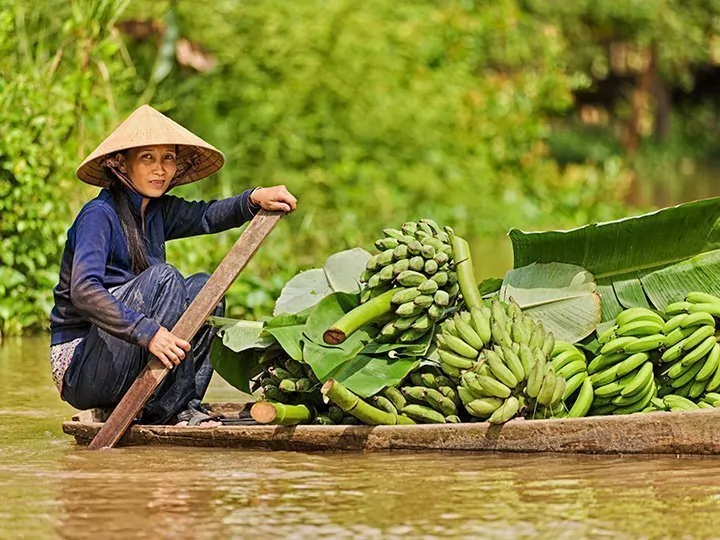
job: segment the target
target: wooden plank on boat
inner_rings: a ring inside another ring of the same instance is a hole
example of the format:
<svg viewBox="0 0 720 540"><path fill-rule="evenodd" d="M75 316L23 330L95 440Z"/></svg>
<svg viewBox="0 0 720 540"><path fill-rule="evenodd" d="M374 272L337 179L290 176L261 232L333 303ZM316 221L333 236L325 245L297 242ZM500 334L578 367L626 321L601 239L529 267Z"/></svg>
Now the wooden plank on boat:
<svg viewBox="0 0 720 540"><path fill-rule="evenodd" d="M278 450L321 451L393 451L538 452L613 454L720 454L720 410L707 410L669 413L662 412L617 416L601 416L575 419L529 420L518 419L499 426L484 423L412 425L408 426L319 426L313 425L288 427L259 425L210 427L132 426L119 442L123 445L170 445L204 447L256 448ZM73 421L62 424L64 432L75 437L79 444L89 444L103 423Z"/></svg>

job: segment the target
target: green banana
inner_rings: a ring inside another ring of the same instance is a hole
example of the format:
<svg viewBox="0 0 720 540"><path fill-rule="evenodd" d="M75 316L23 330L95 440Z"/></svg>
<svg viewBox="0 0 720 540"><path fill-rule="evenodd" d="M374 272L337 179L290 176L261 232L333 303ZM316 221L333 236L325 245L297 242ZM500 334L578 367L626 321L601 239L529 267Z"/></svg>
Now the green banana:
<svg viewBox="0 0 720 540"><path fill-rule="evenodd" d="M698 405L686 398L675 394L669 394L663 397L663 401L666 407L667 407L672 411L698 410L699 409Z"/></svg>
<svg viewBox="0 0 720 540"><path fill-rule="evenodd" d="M500 407L488 418L488 422L492 424L501 424L506 422L515 417L519 409L519 401L515 396L511 396L506 399L501 407Z"/></svg>
<svg viewBox="0 0 720 540"><path fill-rule="evenodd" d="M666 349L675 345L686 338L690 336L697 330L693 327L688 328L676 328L666 335L664 343L664 346Z"/></svg>
<svg viewBox="0 0 720 540"><path fill-rule="evenodd" d="M690 314L700 313L701 312L710 314L711 316L720 318L720 303L716 302L711 303L705 303L693 304L688 310Z"/></svg>
<svg viewBox="0 0 720 540"><path fill-rule="evenodd" d="M586 416L593 404L594 394L593 385L589 378L586 378L581 385L580 390L574 404L567 414L568 418L577 418Z"/></svg>
<svg viewBox="0 0 720 540"><path fill-rule="evenodd" d="M536 398L537 402L542 405L551 405L552 399L555 393L555 388L557 381L556 374L550 369L544 376L540 390Z"/></svg>
<svg viewBox="0 0 720 540"><path fill-rule="evenodd" d="M551 353L552 359L558 355L563 352L571 350L575 350L578 348L572 344L561 340L557 340Z"/></svg>
<svg viewBox="0 0 720 540"><path fill-rule="evenodd" d="M430 388L426 389L426 401L430 406L445 416L449 416L457 414L457 408L454 402L446 397L437 390Z"/></svg>
<svg viewBox="0 0 720 540"><path fill-rule="evenodd" d="M700 360L712 350L714 346L717 342L714 334L704 340L688 353L684 357L681 362L685 366L694 364Z"/></svg>
<svg viewBox="0 0 720 540"><path fill-rule="evenodd" d="M449 293L444 290L440 289L440 290L436 291L433 297L435 304L440 306L445 307L449 306L450 302L450 297Z"/></svg>
<svg viewBox="0 0 720 540"><path fill-rule="evenodd" d="M405 397L413 402L418 403L425 403L426 392L427 388L420 386L405 386L400 389Z"/></svg>
<svg viewBox="0 0 720 540"><path fill-rule="evenodd" d="M561 376L566 379L568 379L578 373L587 371L587 366L583 355L582 359L577 359L563 365L559 368L556 368L553 364L553 367L557 374Z"/></svg>
<svg viewBox="0 0 720 540"><path fill-rule="evenodd" d="M472 372L464 372L461 378L461 386L464 388L474 396L474 398L488 397L492 396L482 387L477 379L477 374Z"/></svg>
<svg viewBox="0 0 720 540"><path fill-rule="evenodd" d="M595 373L590 376L591 381L593 382L593 386L596 388L609 384L617 379L617 372L619 364L616 364L612 366L601 371Z"/></svg>
<svg viewBox="0 0 720 540"><path fill-rule="evenodd" d="M422 284L427 279L424 274L413 270L408 270L399 274L396 279L399 285L406 287L416 287Z"/></svg>
<svg viewBox="0 0 720 540"><path fill-rule="evenodd" d="M501 327L504 327L508 321L507 315L505 310L502 305L498 300L492 300L491 306L492 320L497 322Z"/></svg>
<svg viewBox="0 0 720 540"><path fill-rule="evenodd" d="M707 338L715 334L715 327L713 326L708 325L697 328L693 334L684 340L683 345L683 351L687 351L693 349Z"/></svg>
<svg viewBox="0 0 720 540"><path fill-rule="evenodd" d="M686 296L686 301L695 304L703 304L707 303L714 304L720 304L720 298L714 295L707 293L696 291L690 291Z"/></svg>
<svg viewBox="0 0 720 540"><path fill-rule="evenodd" d="M457 393L459 398L463 405L467 406L468 403L476 399L477 399L466 387L461 386L457 388Z"/></svg>
<svg viewBox="0 0 720 540"><path fill-rule="evenodd" d="M687 314L683 312L670 318L664 325L663 329L663 333L669 334L676 329L680 327L682 321Z"/></svg>
<svg viewBox="0 0 720 540"><path fill-rule="evenodd" d="M632 336L637 337L654 335L662 332L664 325L664 321L659 322L652 320L634 320L621 326L619 326L616 332L617 336Z"/></svg>
<svg viewBox="0 0 720 540"><path fill-rule="evenodd" d="M471 369L475 363L474 360L468 358L463 356L458 355L450 351L448 351L438 348L437 351L440 358L442 362L454 368L459 369ZM451 335L446 337L452 337Z"/></svg>
<svg viewBox="0 0 720 540"><path fill-rule="evenodd" d="M560 353L551 360L551 363L554 369L557 371L563 368L567 365L576 361L580 361L585 365L585 357L578 349L574 348Z"/></svg>
<svg viewBox="0 0 720 540"><path fill-rule="evenodd" d="M686 385L692 382L695 378L695 376L703 366L703 362L697 362L694 364L692 364L690 368L679 377L670 381L670 386L675 389L681 388Z"/></svg>
<svg viewBox="0 0 720 540"><path fill-rule="evenodd" d="M680 327L685 328L696 326L702 326L707 325L714 326L715 322L714 318L711 314L704 311L694 312L696 313L688 314L681 322Z"/></svg>
<svg viewBox="0 0 720 540"><path fill-rule="evenodd" d="M486 345L478 334L457 312L454 318L455 327L462 339L469 345L475 349L480 350Z"/></svg>
<svg viewBox="0 0 720 540"><path fill-rule="evenodd" d="M613 354L611 353L625 352L625 348L638 340L638 338L632 337L618 337L607 343L600 350L601 354L606 355Z"/></svg>
<svg viewBox="0 0 720 540"><path fill-rule="evenodd" d="M401 391L394 387L387 387L383 392L384 396L391 401L393 405L397 410L401 410L406 404L406 400Z"/></svg>
<svg viewBox="0 0 720 540"><path fill-rule="evenodd" d="M687 339L687 337L664 351L661 356L661 361L665 363L672 362L680 358L684 352L683 348Z"/></svg>
<svg viewBox="0 0 720 540"><path fill-rule="evenodd" d="M440 413L429 407L417 404L411 404L404 407L401 412L416 421L423 423L445 423L445 417Z"/></svg>
<svg viewBox="0 0 720 540"><path fill-rule="evenodd" d="M427 313L428 317L435 321L440 320L443 316L445 312L445 308L434 304L428 308Z"/></svg>
<svg viewBox="0 0 720 540"><path fill-rule="evenodd" d="M413 326L414 323L422 317L421 315L414 315L416 316L396 318L393 322L394 326L401 331L405 330Z"/></svg>
<svg viewBox="0 0 720 540"><path fill-rule="evenodd" d="M645 399L647 393L654 389L654 379L650 377L644 385L630 395L623 396L622 393L619 395L612 398L612 403L620 407L625 407L636 403L641 400Z"/></svg>
<svg viewBox="0 0 720 540"><path fill-rule="evenodd" d="M535 359L531 349L526 345L521 345L518 354L521 361L524 373L528 376L532 367L535 363Z"/></svg>
<svg viewBox="0 0 720 540"><path fill-rule="evenodd" d="M543 380L544 364L537 361L531 368L529 372L525 389L525 393L532 398L536 398L538 395L542 385Z"/></svg>
<svg viewBox="0 0 720 540"><path fill-rule="evenodd" d="M622 390L621 395L624 396L628 396L632 395L646 385L648 381L653 379L653 364L650 362L645 362L639 369L633 378L631 382L626 385Z"/></svg>
<svg viewBox="0 0 720 540"><path fill-rule="evenodd" d="M640 352L632 355L618 364L617 376L621 377L641 366L643 364L650 358L649 354L645 352Z"/></svg>
<svg viewBox="0 0 720 540"><path fill-rule="evenodd" d="M450 365L443 361L441 361L440 366L443 372L450 377L457 379L461 376L462 372L459 368Z"/></svg>
<svg viewBox="0 0 720 540"><path fill-rule="evenodd" d="M566 388L567 382L563 377L556 373L556 378L554 391L550 401L550 405L552 406L556 405L562 401L562 397Z"/></svg>
<svg viewBox="0 0 720 540"><path fill-rule="evenodd" d="M712 392L719 388L720 388L720 369L717 369L714 374L710 379L706 387L706 391ZM713 351L709 354L720 354L720 344L716 344L713 348Z"/></svg>
<svg viewBox="0 0 720 540"><path fill-rule="evenodd" d="M422 294L427 295L432 295L438 290L439 286L437 282L433 280L429 279L417 286L417 290Z"/></svg>
<svg viewBox="0 0 720 540"><path fill-rule="evenodd" d="M421 295L416 297L413 301L414 304L422 308L429 308L433 303L433 296L427 295Z"/></svg>
<svg viewBox="0 0 720 540"><path fill-rule="evenodd" d="M427 314L420 315L413 323L411 327L412 329L420 331L424 331L429 329L434 325L434 320Z"/></svg>
<svg viewBox="0 0 720 540"><path fill-rule="evenodd" d="M661 325L665 322L662 317L650 309L642 307L633 307L625 310L616 317L615 323L620 327L632 322L641 321L651 321Z"/></svg>
<svg viewBox="0 0 720 540"><path fill-rule="evenodd" d="M504 358L505 363L515 377L519 382L524 380L526 376L526 373L524 369L523 364L517 353L511 348L503 347L502 351Z"/></svg>
<svg viewBox="0 0 720 540"><path fill-rule="evenodd" d="M487 418L497 410L504 404L504 400L497 398L490 397L486 398L481 398L475 399L465 404L466 410L473 416L481 418Z"/></svg>
<svg viewBox="0 0 720 540"><path fill-rule="evenodd" d="M400 290L391 297L391 303L399 305L407 302L411 302L422 294L418 288L413 287Z"/></svg>
<svg viewBox="0 0 720 540"><path fill-rule="evenodd" d="M401 317L409 317L421 314L424 308L418 305L413 302L406 302L395 309L395 313Z"/></svg>
<svg viewBox="0 0 720 540"><path fill-rule="evenodd" d="M621 393L624 388L631 382L635 375L635 373L630 373L622 378L608 384L602 386L594 385L596 397L603 398L615 396Z"/></svg>
<svg viewBox="0 0 720 540"><path fill-rule="evenodd" d="M717 370L717 369L720 364L720 344L715 343L708 354L702 369L701 369L696 376L696 380L701 381L707 381Z"/></svg>
<svg viewBox="0 0 720 540"><path fill-rule="evenodd" d="M566 385L565 389L563 393L562 399L565 400L569 399L582 385L585 380L588 376L587 372L583 371L574 375L566 381Z"/></svg>
<svg viewBox="0 0 720 540"><path fill-rule="evenodd" d="M537 348L542 350L545 340L546 333L543 326L541 322L537 322L531 334L529 345L532 348Z"/></svg>
<svg viewBox="0 0 720 540"><path fill-rule="evenodd" d="M554 348L556 339L552 332L547 332L541 349L546 355L550 356Z"/></svg>
<svg viewBox="0 0 720 540"><path fill-rule="evenodd" d="M408 260L409 266L408 271L412 271L418 273L422 272L424 269L424 259L420 256L414 256ZM412 278L415 283L416 281L415 287L421 284L418 278ZM409 279L409 274L406 274L404 279ZM423 276L423 283L426 278L425 278L424 274L420 274Z"/></svg>
<svg viewBox="0 0 720 540"><path fill-rule="evenodd" d="M473 327L482 341L485 343L489 343L492 337L490 318L490 310L487 308L481 308L479 309L472 309L470 313Z"/></svg>
<svg viewBox="0 0 720 540"><path fill-rule="evenodd" d="M643 411L650 403L655 394L655 384L651 381L650 387L646 394L644 394L644 397L633 404L621 407L616 408L613 414L630 414Z"/></svg>
<svg viewBox="0 0 720 540"><path fill-rule="evenodd" d="M485 375L477 375L477 381L484 391L493 396L502 398L506 398L510 396L511 390L508 386L493 378Z"/></svg>
<svg viewBox="0 0 720 540"><path fill-rule="evenodd" d="M520 319L516 320L513 320L511 324L511 330L510 334L513 342L523 345L529 344L530 336L526 331L524 325Z"/></svg>
<svg viewBox="0 0 720 540"><path fill-rule="evenodd" d="M689 398L697 398L704 392L706 387L707 381L703 381L695 380L689 391Z"/></svg>
<svg viewBox="0 0 720 540"><path fill-rule="evenodd" d="M379 409L389 413L397 415L398 411L391 401L386 397L381 395L373 396L374 405Z"/></svg>
<svg viewBox="0 0 720 540"><path fill-rule="evenodd" d="M516 387L519 381L518 380L496 352L492 350L486 350L485 355L487 362L493 375L501 382L508 387L512 389Z"/></svg>
<svg viewBox="0 0 720 540"><path fill-rule="evenodd" d="M685 312L690 308L692 304L688 302L682 301L680 302L675 302L670 304L665 307L664 311L667 316L673 316Z"/></svg>
<svg viewBox="0 0 720 540"><path fill-rule="evenodd" d="M435 260L431 258L430 259L425 261L424 268L424 270L425 274L429 276L434 274L439 270L439 266ZM431 246L426 246L429 247Z"/></svg>
<svg viewBox="0 0 720 540"><path fill-rule="evenodd" d="M621 353L613 353L615 354L603 355L601 354L594 358L588 365L588 373L593 374L619 363L628 357L628 355Z"/></svg>
<svg viewBox="0 0 720 540"><path fill-rule="evenodd" d="M606 344L618 337L616 331L619 327L617 325L613 325L607 329L602 332L598 334L597 338L598 342L602 345Z"/></svg>
<svg viewBox="0 0 720 540"><path fill-rule="evenodd" d="M450 350L458 355L475 360L478 356L479 350L473 347L460 338L446 333L443 337L447 346Z"/></svg>
<svg viewBox="0 0 720 540"><path fill-rule="evenodd" d="M634 354L634 353L651 351L659 348L663 346L665 338L664 334L656 334L638 338L633 342L624 347L624 351L629 354Z"/></svg>

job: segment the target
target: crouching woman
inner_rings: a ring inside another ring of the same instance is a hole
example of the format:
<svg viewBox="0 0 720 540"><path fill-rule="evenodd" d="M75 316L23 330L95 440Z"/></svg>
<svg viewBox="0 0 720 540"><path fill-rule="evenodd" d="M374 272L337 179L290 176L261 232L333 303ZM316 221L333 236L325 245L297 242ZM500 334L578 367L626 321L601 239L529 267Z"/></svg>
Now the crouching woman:
<svg viewBox="0 0 720 540"><path fill-rule="evenodd" d="M249 189L232 198L208 202L192 202L166 194L173 187L206 178L224 166L223 153L146 104L133 113L78 168L77 177L84 182L103 188L97 197L85 205L70 228L61 261L59 282L54 291L55 304L51 314L51 341L50 358L53 377L63 399L78 409L100 408L111 409L117 405L147 363L150 352L172 370L141 411L140 423L162 424L201 418L200 404L212 376L209 354L214 331L206 324L189 343L169 332L208 279L209 274L196 274L186 278L164 260L166 240L214 233L240 226L252 218L259 209L293 212L297 200L282 186ZM223 315L223 302L215 309L215 315Z"/></svg>

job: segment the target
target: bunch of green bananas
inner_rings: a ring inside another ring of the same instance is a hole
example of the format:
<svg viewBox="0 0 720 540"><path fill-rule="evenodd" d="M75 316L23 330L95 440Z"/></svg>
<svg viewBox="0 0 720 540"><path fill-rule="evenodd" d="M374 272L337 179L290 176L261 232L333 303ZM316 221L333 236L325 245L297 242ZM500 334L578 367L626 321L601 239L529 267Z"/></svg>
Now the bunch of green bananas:
<svg viewBox="0 0 720 540"><path fill-rule="evenodd" d="M585 355L580 349L569 343L561 341L557 341L551 355L551 363L556 372L566 380L566 384L562 399L566 414L562 415L573 418L586 416L593 404L594 394L592 382L589 377L587 364Z"/></svg>
<svg viewBox="0 0 720 540"><path fill-rule="evenodd" d="M422 219L417 222L407 222L399 229L384 229L384 237L374 242L380 252L369 259L362 277L363 289L361 300L364 302L394 288L401 288L393 297L394 313L392 319L384 325L376 338L377 341L409 343L422 338L455 302L459 292L457 274L454 269L453 252L448 234L451 230L444 231L431 219Z"/></svg>
<svg viewBox="0 0 720 540"><path fill-rule="evenodd" d="M314 405L322 403L322 397L320 393L320 382L308 365L281 355L261 360L263 370L256 380L256 385L262 388L263 395L266 400L289 404L312 401Z"/></svg>
<svg viewBox="0 0 720 540"><path fill-rule="evenodd" d="M560 405L565 386L565 379L557 375L548 360L548 354L553 350L555 343L552 333L546 333L542 325L523 313L515 301L505 304L495 300L491 305L457 313L441 325L441 330L436 336L436 344L442 370L455 381L459 381L457 392L466 411L473 417L493 423L504 423L526 410L553 409Z"/></svg>
<svg viewBox="0 0 720 540"><path fill-rule="evenodd" d="M658 386L655 380L653 358L665 347L666 339L664 332L665 320L657 313L644 307L635 307L624 310L616 317L614 325L597 336L602 347L599 355L592 360L588 366L589 378L594 388L594 399L591 414L597 415L610 414L626 414L643 411L657 394Z"/></svg>
<svg viewBox="0 0 720 540"><path fill-rule="evenodd" d="M375 396L375 406L388 412L401 413L420 423L460 423L460 400L454 387L453 381L433 368L427 367L411 373L403 386L398 389L393 387L386 388L381 396Z"/></svg>
<svg viewBox="0 0 720 540"><path fill-rule="evenodd" d="M667 320L663 328L666 335L665 348L658 360L662 387L660 393L664 395L669 393L692 399L698 398L706 392L712 392L720 388L720 346L717 342L716 333L716 317L720 317L720 298L706 293L698 292L689 292L684 301L670 304L665 309Z"/></svg>
<svg viewBox="0 0 720 540"><path fill-rule="evenodd" d="M359 423L357 419L350 415L346 415L340 407L331 404L327 409L327 411L316 415L312 423L320 425L355 425Z"/></svg>

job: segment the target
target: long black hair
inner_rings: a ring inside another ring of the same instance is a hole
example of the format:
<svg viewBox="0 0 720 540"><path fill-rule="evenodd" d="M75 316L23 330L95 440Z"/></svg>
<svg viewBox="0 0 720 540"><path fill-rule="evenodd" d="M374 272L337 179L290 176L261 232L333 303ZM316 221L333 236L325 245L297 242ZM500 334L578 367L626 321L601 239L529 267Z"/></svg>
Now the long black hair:
<svg viewBox="0 0 720 540"><path fill-rule="evenodd" d="M109 190L115 203L130 257L133 272L138 275L150 266L148 253L137 222L132 212L128 191L122 187L122 182L115 176L119 173L106 167L106 175L110 181Z"/></svg>

